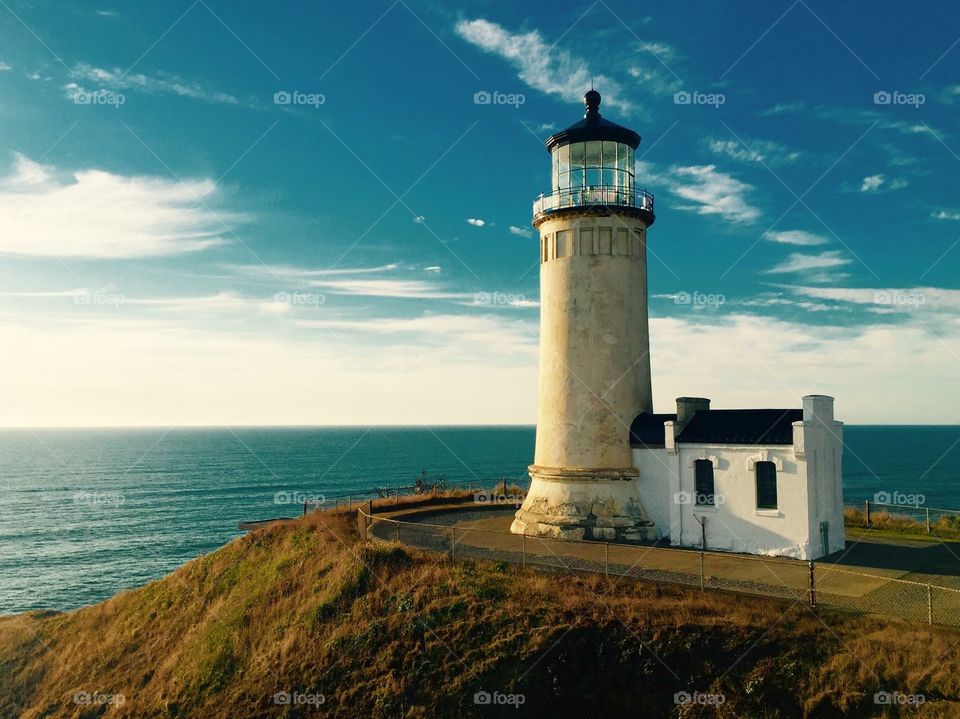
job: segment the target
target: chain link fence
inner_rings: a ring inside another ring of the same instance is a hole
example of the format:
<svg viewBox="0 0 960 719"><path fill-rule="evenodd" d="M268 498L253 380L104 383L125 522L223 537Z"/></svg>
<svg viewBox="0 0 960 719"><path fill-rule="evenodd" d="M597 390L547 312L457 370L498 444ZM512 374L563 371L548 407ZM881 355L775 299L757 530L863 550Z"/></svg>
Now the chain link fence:
<svg viewBox="0 0 960 719"><path fill-rule="evenodd" d="M923 623L960 627L960 589L901 579L893 576L842 568L837 565L782 558L704 551L694 549L532 537L499 530L398 520L369 513L369 506L358 509L358 526L363 536L397 542L444 555L447 560L487 560L561 572L590 572L651 582L785 599L804 603L817 610L879 615Z"/></svg>

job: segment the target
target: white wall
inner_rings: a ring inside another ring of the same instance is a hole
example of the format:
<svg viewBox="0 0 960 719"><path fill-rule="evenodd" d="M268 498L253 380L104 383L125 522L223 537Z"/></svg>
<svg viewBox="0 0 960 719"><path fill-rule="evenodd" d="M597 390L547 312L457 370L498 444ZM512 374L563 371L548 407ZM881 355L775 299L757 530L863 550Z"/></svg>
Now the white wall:
<svg viewBox="0 0 960 719"><path fill-rule="evenodd" d="M633 466L639 470L639 491L645 509L656 525L656 537L670 536L671 507L670 502L673 493L670 486L671 467L675 466L676 462L675 456L668 455L665 449L633 449Z"/></svg>
<svg viewBox="0 0 960 719"><path fill-rule="evenodd" d="M804 421L794 423L794 445L797 456L805 460L808 468L810 492L809 497L809 535L814 557L822 556L845 548L845 538L842 490L842 468L843 424L834 420L833 398L821 396L806 396L804 400ZM820 527L825 523L828 528L826 533L827 547L823 543L824 537Z"/></svg>
<svg viewBox="0 0 960 719"><path fill-rule="evenodd" d="M805 463L794 459L792 446L748 446L679 444L680 496L669 497L675 512L679 514L680 536L673 542L686 546L701 546L702 530L699 520L706 519L706 549L807 558L810 552L807 484ZM773 461L777 466L777 488L778 508L774 510L757 509L754 461ZM716 501L716 507L698 507L691 502L695 491L694 462L697 458L713 460Z"/></svg>

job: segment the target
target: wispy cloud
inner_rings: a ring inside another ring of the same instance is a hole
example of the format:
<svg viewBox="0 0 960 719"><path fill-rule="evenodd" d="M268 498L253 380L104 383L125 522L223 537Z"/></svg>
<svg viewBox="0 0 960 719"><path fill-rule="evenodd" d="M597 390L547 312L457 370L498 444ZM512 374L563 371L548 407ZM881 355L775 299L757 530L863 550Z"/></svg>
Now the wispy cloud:
<svg viewBox="0 0 960 719"><path fill-rule="evenodd" d="M960 210L951 210L953 211L940 210L932 213L931 216L935 219L939 220L960 221Z"/></svg>
<svg viewBox="0 0 960 719"><path fill-rule="evenodd" d="M208 208L217 198L217 187L212 179L196 179L179 182L151 176L128 176L92 169L69 172L35 162L17 153L12 171L0 179L0 251L19 255L106 258L122 258L168 255L200 250L223 243L230 228L246 219L245 215Z"/></svg>
<svg viewBox="0 0 960 719"><path fill-rule="evenodd" d="M7 63L2 61L0 61L0 72L5 72L10 71L14 68L13 67Z"/></svg>
<svg viewBox="0 0 960 719"><path fill-rule="evenodd" d="M476 227L484 227L487 223L485 220L477 218L468 218L466 221L467 223Z"/></svg>
<svg viewBox="0 0 960 719"><path fill-rule="evenodd" d="M302 320L295 323L301 327L386 335L432 336L445 341L451 340L475 346L496 347L499 352L535 355L537 351L537 327L534 321L509 320L497 315L435 314L429 314L411 318L383 318Z"/></svg>
<svg viewBox="0 0 960 719"><path fill-rule="evenodd" d="M517 69L519 79L536 90L574 102L580 99L584 90L590 86L591 78L603 91L605 104L628 112L632 107L619 83L609 77L599 73L594 74L585 60L574 56L570 51L550 45L537 30L521 33L513 33L496 23L483 19L459 21L454 29L460 37L487 52L498 55L508 61Z"/></svg>
<svg viewBox="0 0 960 719"><path fill-rule="evenodd" d="M789 285L785 287L796 294L817 299L869 306L886 311L905 311L928 310L952 313L960 312L960 290L934 287L896 287L862 288L792 286Z"/></svg>
<svg viewBox="0 0 960 719"><path fill-rule="evenodd" d="M818 254L791 253L785 261L766 271L767 274L803 273L815 270L823 270L841 267L850 264L852 260L844 256L841 251L826 251Z"/></svg>
<svg viewBox="0 0 960 719"><path fill-rule="evenodd" d="M752 186L735 178L731 175L718 170L715 165L689 166L674 166L661 172L655 169L651 163L637 162L637 177L656 182L678 197L693 203L688 205L677 205L673 208L705 215L717 215L726 220L737 223L752 223L761 216L760 210L748 202L747 195L753 190Z"/></svg>
<svg viewBox="0 0 960 719"><path fill-rule="evenodd" d="M159 74L152 76L140 73L126 74L120 68L108 69L98 67L81 62L70 69L70 77L74 82L67 84L64 88L70 98L88 89L79 83L94 83L95 89L124 90L132 90L150 94L170 94L212 103L236 105L242 104L240 100L231 94L210 89L197 82L168 74Z"/></svg>
<svg viewBox="0 0 960 719"><path fill-rule="evenodd" d="M802 155L799 151L793 150L780 143L769 140L750 140L720 139L707 139L707 145L712 153L738 161L761 163L770 166L777 166L794 163L801 159Z"/></svg>
<svg viewBox="0 0 960 719"><path fill-rule="evenodd" d="M534 234L531 229L522 227L514 226L509 226L509 230L511 234L523 237L530 237Z"/></svg>
<svg viewBox="0 0 960 719"><path fill-rule="evenodd" d="M789 231L773 231L767 232L763 235L763 239L773 242L783 244L799 246L814 246L827 244L829 240L823 236L801 230L791 230Z"/></svg>

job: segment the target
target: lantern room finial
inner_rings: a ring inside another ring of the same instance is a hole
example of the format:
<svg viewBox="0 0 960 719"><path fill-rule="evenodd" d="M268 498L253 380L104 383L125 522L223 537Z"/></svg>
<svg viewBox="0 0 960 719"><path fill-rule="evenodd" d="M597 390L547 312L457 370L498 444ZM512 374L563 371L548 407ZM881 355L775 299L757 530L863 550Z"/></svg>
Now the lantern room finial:
<svg viewBox="0 0 960 719"><path fill-rule="evenodd" d="M599 117L599 106L601 102L601 94L592 88L584 94L584 102L586 109L585 118Z"/></svg>

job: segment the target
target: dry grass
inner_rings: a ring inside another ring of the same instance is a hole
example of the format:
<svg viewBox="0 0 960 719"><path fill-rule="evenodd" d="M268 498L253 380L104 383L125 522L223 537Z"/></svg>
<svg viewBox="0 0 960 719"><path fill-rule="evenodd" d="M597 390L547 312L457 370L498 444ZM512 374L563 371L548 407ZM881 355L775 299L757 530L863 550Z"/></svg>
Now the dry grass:
<svg viewBox="0 0 960 719"><path fill-rule="evenodd" d="M868 526L865 512L861 510L852 508L845 508L844 513L846 527L852 527L874 531L889 536L901 535L923 537L931 536L927 533L925 522L887 512L871 511L870 517L871 521ZM932 533L941 539L960 540L960 517L944 515L931 524Z"/></svg>
<svg viewBox="0 0 960 719"><path fill-rule="evenodd" d="M361 542L350 514L327 512L257 530L149 585L76 612L47 615L33 614L0 619L0 716L53 717L129 717L248 717L317 715L310 707L275 705L275 692L321 693L327 698L321 714L340 716L465 716L477 714L472 695L479 690L524 693L528 713L598 717L629 712L639 716L667 716L676 711L672 695L681 689L724 693L727 702L717 710L688 707L680 716L763 717L881 716L872 695L880 690L925 694L930 701L911 716L957 716L960 666L955 650L960 632L868 619L817 618L802 606L777 601L656 586L601 577L541 574L492 563L454 564L391 544ZM125 704L100 707L76 705L72 698L79 691L125 695Z"/></svg>

